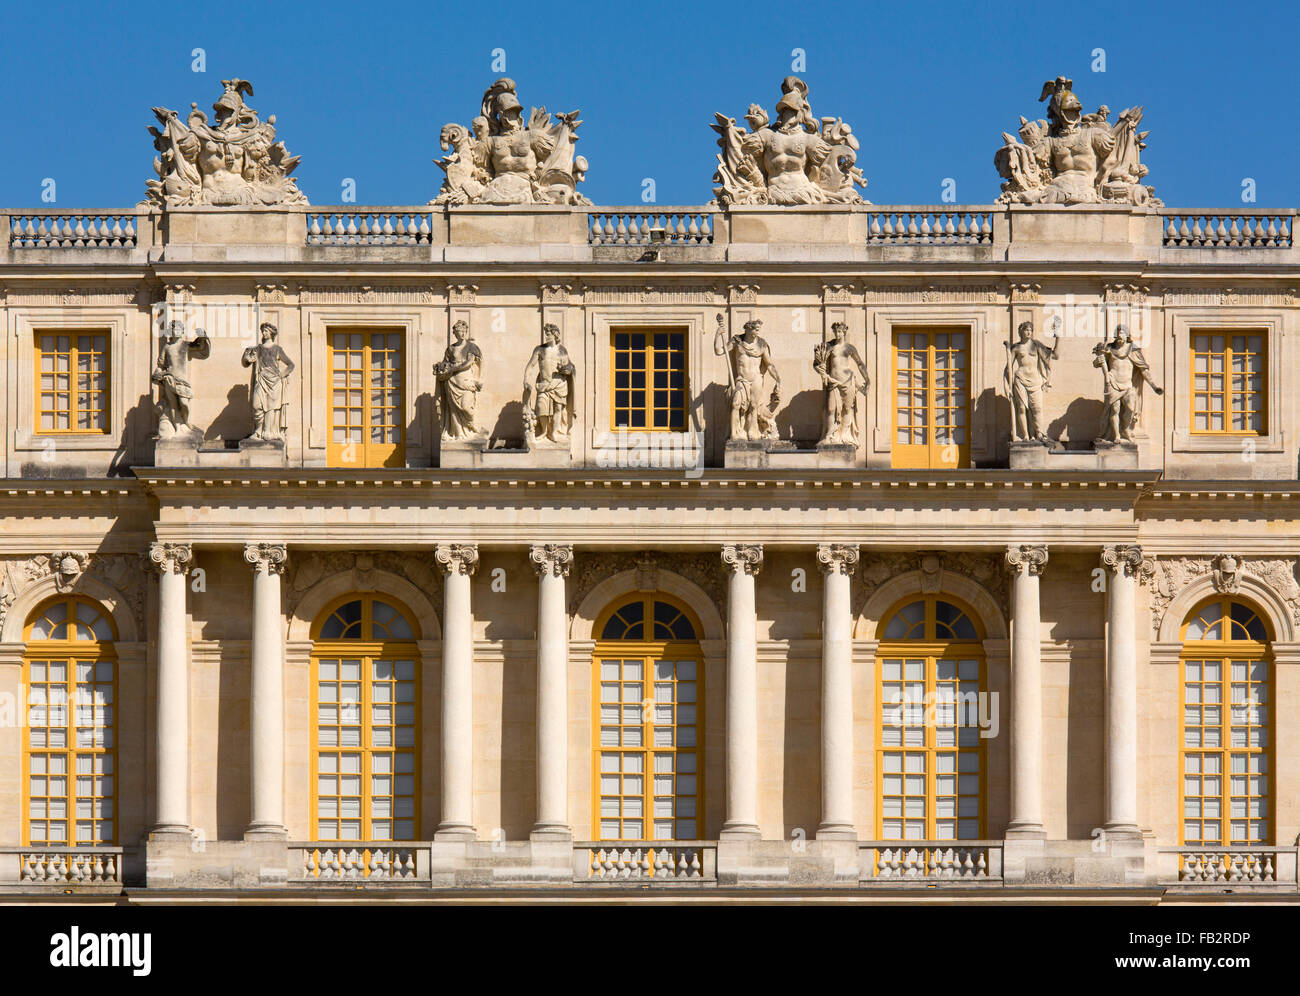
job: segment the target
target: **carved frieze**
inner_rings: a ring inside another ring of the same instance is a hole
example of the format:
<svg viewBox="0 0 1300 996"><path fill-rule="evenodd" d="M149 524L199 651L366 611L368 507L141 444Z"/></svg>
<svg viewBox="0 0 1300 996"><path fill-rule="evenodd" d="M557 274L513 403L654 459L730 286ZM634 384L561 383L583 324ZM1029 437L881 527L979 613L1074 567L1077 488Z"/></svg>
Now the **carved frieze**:
<svg viewBox="0 0 1300 996"><path fill-rule="evenodd" d="M674 573L699 586L719 609L725 606L726 584L720 559L712 554L641 552L584 557L579 560L580 567L569 581L569 613L574 615L585 598L595 586L610 577L629 570L637 572L637 589L643 591L658 590L662 573Z"/></svg>
<svg viewBox="0 0 1300 996"><path fill-rule="evenodd" d="M434 289L428 285L379 285L359 284L355 285L308 285L301 288L300 296L303 304L437 304Z"/></svg>
<svg viewBox="0 0 1300 996"><path fill-rule="evenodd" d="M83 578L93 578L120 593L136 622L138 632L144 632L146 587L145 558L139 554L117 553L90 553L79 551L57 551L25 558L0 558L0 627L4 622L10 606L28 587L52 575L57 590L64 594L80 591Z"/></svg>
<svg viewBox="0 0 1300 996"><path fill-rule="evenodd" d="M356 590L373 592L376 582L375 572L381 571L401 577L423 592L436 605L441 597L441 581L432 556L382 550L378 551L318 551L295 553L289 561L283 592L286 611L291 614L304 595L322 579L351 571Z"/></svg>
<svg viewBox="0 0 1300 996"><path fill-rule="evenodd" d="M931 304L935 303L954 304L995 304L1001 300L1001 295L996 285L941 285L930 284L922 286L915 285L867 287L866 304Z"/></svg>
<svg viewBox="0 0 1300 996"><path fill-rule="evenodd" d="M1008 591L1011 574L1005 568L1005 554L923 552L864 554L859 567L854 599L854 617L860 616L869 598L881 587L898 576L916 571L921 574L921 588L924 593L938 593L944 591L944 575L950 572L965 576L985 589L1005 613L1008 605Z"/></svg>
<svg viewBox="0 0 1300 996"><path fill-rule="evenodd" d="M1240 591L1243 576L1253 576L1270 589L1287 605L1295 622L1300 623L1300 583L1297 579L1297 560L1293 558L1246 560L1231 554L1219 554L1211 557L1162 557L1154 560L1150 597L1152 634L1158 634L1169 606L1189 585L1208 575L1213 589L1222 594L1234 594Z"/></svg>
<svg viewBox="0 0 1300 996"><path fill-rule="evenodd" d="M588 285L583 288L583 302L588 305L613 304L658 304L662 305L695 304L713 305L719 302L719 294L712 285L686 285L625 284L621 285Z"/></svg>

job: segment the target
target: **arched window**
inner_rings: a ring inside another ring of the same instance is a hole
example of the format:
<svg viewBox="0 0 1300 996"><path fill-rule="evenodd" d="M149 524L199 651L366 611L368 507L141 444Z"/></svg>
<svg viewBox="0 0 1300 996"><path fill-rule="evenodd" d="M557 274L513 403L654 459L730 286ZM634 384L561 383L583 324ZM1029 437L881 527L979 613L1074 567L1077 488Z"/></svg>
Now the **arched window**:
<svg viewBox="0 0 1300 996"><path fill-rule="evenodd" d="M1267 843L1270 839L1269 728L1269 635L1264 620L1249 605L1218 595L1200 604L1188 616L1182 628L1182 735L1183 809L1180 834L1184 844L1214 846Z"/></svg>
<svg viewBox="0 0 1300 996"><path fill-rule="evenodd" d="M688 609L663 594L640 594L611 606L598 621L594 631L601 634L594 654L593 751L594 824L599 840L694 840L700 838L703 807L703 677L698 624Z"/></svg>
<svg viewBox="0 0 1300 996"><path fill-rule="evenodd" d="M981 735L988 719L982 633L973 613L944 595L908 599L885 616L878 652L879 722L877 732L877 821L881 840L976 839L984 837L984 741Z"/></svg>
<svg viewBox="0 0 1300 996"><path fill-rule="evenodd" d="M102 845L116 842L114 703L117 671L113 648L116 635L111 620L101 607L81 597L61 596L40 606L29 619L25 631L24 683L28 710L23 753L25 799L24 844L49 846Z"/></svg>
<svg viewBox="0 0 1300 996"><path fill-rule="evenodd" d="M314 628L312 662L313 683L313 779L312 836L321 841L407 841L415 839L418 827L419 693L418 630L406 611L381 597L347 596L322 613Z"/></svg>

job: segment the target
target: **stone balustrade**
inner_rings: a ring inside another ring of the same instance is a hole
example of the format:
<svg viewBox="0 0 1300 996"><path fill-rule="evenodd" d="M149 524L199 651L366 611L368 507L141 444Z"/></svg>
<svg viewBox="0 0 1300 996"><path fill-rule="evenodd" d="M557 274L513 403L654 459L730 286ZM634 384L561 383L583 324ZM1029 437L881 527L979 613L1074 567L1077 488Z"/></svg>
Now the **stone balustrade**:
<svg viewBox="0 0 1300 996"><path fill-rule="evenodd" d="M1161 211L1164 223L1163 246L1175 248L1288 249L1292 247L1292 229L1294 210L1267 212Z"/></svg>
<svg viewBox="0 0 1300 996"><path fill-rule="evenodd" d="M945 880L968 881L989 884L1000 882L1002 878L1002 841L948 841L917 841L904 844L884 841L870 841L860 843L862 883L891 884L916 880Z"/></svg>
<svg viewBox="0 0 1300 996"><path fill-rule="evenodd" d="M307 228L306 245L311 246L372 246L395 245L431 245L433 229L431 222L432 212L428 209L408 208L359 208L350 211L338 210L310 211L306 214Z"/></svg>
<svg viewBox="0 0 1300 996"><path fill-rule="evenodd" d="M1240 847L1183 847L1177 848L1160 848L1160 877L1166 884L1185 888L1244 887L1275 888L1294 890L1297 886L1297 848L1260 846Z"/></svg>
<svg viewBox="0 0 1300 996"><path fill-rule="evenodd" d="M73 213L13 212L8 215L9 245L11 249L134 249L137 243L136 215L132 212L94 213Z"/></svg>
<svg viewBox="0 0 1300 996"><path fill-rule="evenodd" d="M39 887L62 889L69 887L121 888L123 880L123 848L110 846L83 846L70 848L50 847L0 847L0 886Z"/></svg>
<svg viewBox="0 0 1300 996"><path fill-rule="evenodd" d="M717 879L717 843L703 842L662 844L645 842L628 843L586 842L574 844L574 882L580 884L638 882L676 885L689 882L714 883Z"/></svg>
<svg viewBox="0 0 1300 996"><path fill-rule="evenodd" d="M955 207L901 206L881 208L871 211L867 240L869 244L894 245L993 245L993 220L996 209L989 207Z"/></svg>
<svg viewBox="0 0 1300 996"><path fill-rule="evenodd" d="M714 211L708 209L667 207L662 209L616 208L589 212L591 245L700 245L714 243Z"/></svg>
<svg viewBox="0 0 1300 996"><path fill-rule="evenodd" d="M347 844L306 842L288 844L289 881L302 884L341 882L372 885L413 884L429 885L430 880L430 846L426 844L395 844L383 842L351 843Z"/></svg>

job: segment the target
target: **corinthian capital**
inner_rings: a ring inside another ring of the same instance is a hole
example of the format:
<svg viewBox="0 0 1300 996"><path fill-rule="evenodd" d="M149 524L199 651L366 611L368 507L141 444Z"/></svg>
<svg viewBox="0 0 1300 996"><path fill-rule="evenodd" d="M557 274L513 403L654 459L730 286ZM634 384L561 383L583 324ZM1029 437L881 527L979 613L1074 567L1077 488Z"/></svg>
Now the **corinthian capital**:
<svg viewBox="0 0 1300 996"><path fill-rule="evenodd" d="M192 545L187 543L174 543L154 542L150 545L148 557L151 568L159 574L187 574L193 562L193 554Z"/></svg>
<svg viewBox="0 0 1300 996"><path fill-rule="evenodd" d="M477 544L447 544L437 546L435 553L435 559L445 574L473 575L478 565L479 557Z"/></svg>
<svg viewBox="0 0 1300 996"><path fill-rule="evenodd" d="M1134 577L1142 584L1154 575L1154 558L1144 556L1141 546L1134 544L1129 545L1109 545L1102 548L1101 562L1104 567L1118 576L1120 575Z"/></svg>
<svg viewBox="0 0 1300 996"><path fill-rule="evenodd" d="M817 549L817 557L822 574L837 574L852 575L859 560L859 550L856 544L818 544Z"/></svg>
<svg viewBox="0 0 1300 996"><path fill-rule="evenodd" d="M530 558L539 577L550 575L558 577L564 577L568 575L573 555L573 546L568 544L535 544L530 547Z"/></svg>
<svg viewBox="0 0 1300 996"><path fill-rule="evenodd" d="M721 554L722 560L733 573L743 572L750 575L758 575L761 569L763 558L763 548L761 544L727 544L722 547Z"/></svg>
<svg viewBox="0 0 1300 996"><path fill-rule="evenodd" d="M1045 545L1020 544L1022 545L1008 545L1005 556L1005 566L1015 574L1027 573L1034 576L1041 575L1049 558L1048 550Z"/></svg>
<svg viewBox="0 0 1300 996"><path fill-rule="evenodd" d="M244 558L254 569L254 573L275 574L284 574L287 557L287 548L286 544L266 543L246 543L244 550Z"/></svg>

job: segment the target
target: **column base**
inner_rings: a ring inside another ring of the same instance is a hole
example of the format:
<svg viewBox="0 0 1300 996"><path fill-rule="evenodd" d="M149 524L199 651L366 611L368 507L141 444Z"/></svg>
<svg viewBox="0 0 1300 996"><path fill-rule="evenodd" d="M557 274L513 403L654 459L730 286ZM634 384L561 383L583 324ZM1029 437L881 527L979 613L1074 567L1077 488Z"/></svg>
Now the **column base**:
<svg viewBox="0 0 1300 996"><path fill-rule="evenodd" d="M1139 827L1133 823L1107 823L1101 828L1106 837L1118 840L1139 841L1144 838Z"/></svg>
<svg viewBox="0 0 1300 996"><path fill-rule="evenodd" d="M268 822L251 823L245 831L243 836L245 840L288 840L288 829L281 824Z"/></svg>
<svg viewBox="0 0 1300 996"><path fill-rule="evenodd" d="M473 841L477 840L477 831L472 825L463 823L444 823L439 825L434 834L434 840L441 842L452 842Z"/></svg>
<svg viewBox="0 0 1300 996"><path fill-rule="evenodd" d="M1047 835L1041 823L1022 821L1014 821L1007 826L1004 837L1008 840L1045 840Z"/></svg>
<svg viewBox="0 0 1300 996"><path fill-rule="evenodd" d="M193 829L188 825L172 823L157 824L148 831L148 839L161 841L178 840L192 840L194 836Z"/></svg>
<svg viewBox="0 0 1300 996"><path fill-rule="evenodd" d="M559 823L537 823L530 833L530 841L553 842L572 841L573 837L572 830L568 825Z"/></svg>
<svg viewBox="0 0 1300 996"><path fill-rule="evenodd" d="M821 824L816 833L816 840L857 840L858 836L855 827L845 822L830 822Z"/></svg>
<svg viewBox="0 0 1300 996"><path fill-rule="evenodd" d="M727 821L723 826L719 835L719 840L754 840L761 839L761 832L757 824L739 821Z"/></svg>

